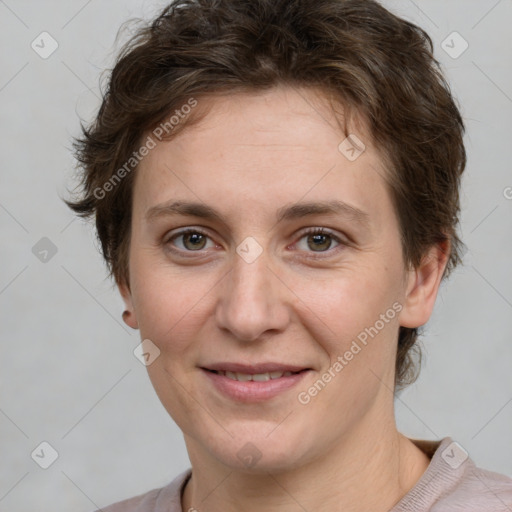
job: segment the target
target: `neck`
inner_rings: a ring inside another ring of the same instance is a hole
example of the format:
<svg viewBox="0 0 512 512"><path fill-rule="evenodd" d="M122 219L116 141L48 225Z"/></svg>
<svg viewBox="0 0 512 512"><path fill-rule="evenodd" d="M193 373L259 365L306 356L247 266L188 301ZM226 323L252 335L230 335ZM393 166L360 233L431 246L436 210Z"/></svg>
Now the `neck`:
<svg viewBox="0 0 512 512"><path fill-rule="evenodd" d="M357 430L345 436L326 453L307 463L284 472L274 473L252 474L227 467L217 460L206 457L193 440L186 438L193 472L185 488L182 499L182 511L219 512L254 512L263 510L271 512L296 512L300 507L304 510L342 510L346 512L359 512L365 510L376 512L388 512L415 484L430 464L430 459L408 439L398 432L393 418L387 423L368 422L368 428L360 425ZM379 424L379 432L374 428Z"/></svg>

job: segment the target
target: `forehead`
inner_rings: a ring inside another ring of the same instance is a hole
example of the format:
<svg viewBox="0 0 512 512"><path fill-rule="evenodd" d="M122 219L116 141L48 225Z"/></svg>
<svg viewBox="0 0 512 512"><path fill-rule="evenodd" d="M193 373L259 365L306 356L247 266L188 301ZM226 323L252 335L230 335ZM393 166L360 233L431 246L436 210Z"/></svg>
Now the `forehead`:
<svg viewBox="0 0 512 512"><path fill-rule="evenodd" d="M242 206L247 208L249 198L252 209L279 209L292 202L307 201L343 201L357 208L371 212L384 207L387 200L383 177L385 171L379 154L373 146L361 118L352 117L349 128L357 138L348 139L356 144L362 141L366 149L354 160L346 151L346 136L342 131L343 121L339 104L336 115L324 96L315 89L298 89L281 87L263 92L216 96L198 101L198 109L207 108L207 113L199 123L191 125L169 140L160 142L139 164L135 187L135 206L143 215L157 206L175 199L216 204L220 208L224 207L227 214L233 213Z"/></svg>

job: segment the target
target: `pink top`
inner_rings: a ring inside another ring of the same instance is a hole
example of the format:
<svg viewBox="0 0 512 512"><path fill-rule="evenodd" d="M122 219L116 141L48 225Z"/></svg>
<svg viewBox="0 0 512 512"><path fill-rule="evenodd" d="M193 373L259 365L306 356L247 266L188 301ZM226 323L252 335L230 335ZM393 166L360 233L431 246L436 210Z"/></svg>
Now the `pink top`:
<svg viewBox="0 0 512 512"><path fill-rule="evenodd" d="M463 448L448 436L439 441L412 440L431 460L430 465L415 485L389 512L512 512L512 479L504 475L476 467L474 463ZM152 489L148 492L113 504L102 509L103 512L183 512L181 505L181 494L185 484L191 474L190 468L180 474L165 487Z"/></svg>

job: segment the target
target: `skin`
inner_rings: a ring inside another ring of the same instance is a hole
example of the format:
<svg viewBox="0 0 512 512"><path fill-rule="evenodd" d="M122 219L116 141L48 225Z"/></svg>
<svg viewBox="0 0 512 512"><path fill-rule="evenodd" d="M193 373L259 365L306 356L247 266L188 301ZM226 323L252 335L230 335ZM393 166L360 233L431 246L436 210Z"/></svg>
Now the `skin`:
<svg viewBox="0 0 512 512"><path fill-rule="evenodd" d="M415 327L425 324L431 315L446 262L447 246L433 246L418 269L406 270L402 256L398 222L383 178L386 170L362 123L351 129L367 147L355 161L349 161L337 148L345 138L323 96L318 90L281 87L264 92L202 98L198 108L207 104L212 108L200 123L187 128L172 139L158 144L140 164L135 181L129 265L130 286L118 283L129 314L125 321L158 347L161 355L146 369L161 402L183 432L193 471L182 498L183 510L196 509L202 512L329 510L387 512L412 488L430 463L426 455L395 428L393 397L395 357L399 326ZM239 404L218 393L198 366L221 361L249 363L274 361L313 368L298 386L262 403ZM403 307L306 406L298 402L297 395L312 386L351 345L359 333L376 322L396 301ZM339 199L368 213L370 223L365 227L346 217L322 214L276 223L276 210L298 202L321 201ZM176 199L205 203L221 213L226 222L181 215L146 219L146 213L152 207ZM261 245L262 253L250 264L237 254L236 247L249 235ZM186 236L170 238L185 226L201 229L208 235L198 251ZM328 228L344 245L329 237L317 249L304 228ZM236 455L250 441L262 457L250 468Z"/></svg>

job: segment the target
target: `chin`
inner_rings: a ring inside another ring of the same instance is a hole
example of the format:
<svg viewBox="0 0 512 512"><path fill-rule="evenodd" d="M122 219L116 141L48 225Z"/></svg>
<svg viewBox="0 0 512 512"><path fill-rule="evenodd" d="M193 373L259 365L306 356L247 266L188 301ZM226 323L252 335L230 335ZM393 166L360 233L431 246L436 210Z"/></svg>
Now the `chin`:
<svg viewBox="0 0 512 512"><path fill-rule="evenodd" d="M291 452L280 452L264 447L262 450L256 447L252 442L248 441L239 451L230 453L226 458L226 452L215 455L221 462L234 471L256 475L259 474L267 475L268 473L277 474L287 472L304 464L299 454Z"/></svg>
<svg viewBox="0 0 512 512"><path fill-rule="evenodd" d="M307 435L307 433L291 432L282 424L265 422L259 422L259 426L251 425L230 425L227 431L234 432L239 431L233 438L227 435L217 442L211 439L209 449L212 456L233 470L256 474L260 474L285 472L305 464L311 456L311 446L307 445L304 439L314 439L316 436Z"/></svg>

